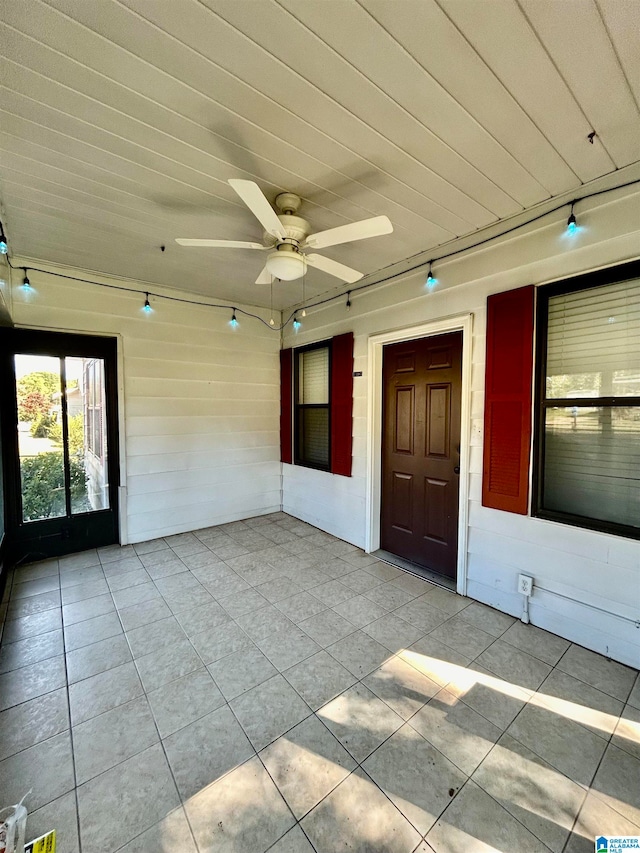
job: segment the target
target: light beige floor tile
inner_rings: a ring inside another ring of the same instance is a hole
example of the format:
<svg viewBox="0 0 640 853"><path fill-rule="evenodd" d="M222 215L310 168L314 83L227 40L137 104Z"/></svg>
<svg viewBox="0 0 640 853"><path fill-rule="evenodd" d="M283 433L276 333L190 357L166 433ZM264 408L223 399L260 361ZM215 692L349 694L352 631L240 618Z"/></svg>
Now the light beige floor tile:
<svg viewBox="0 0 640 853"><path fill-rule="evenodd" d="M506 681L475 662L468 667L457 672L446 685L447 692L451 693L503 731L508 727L532 696L533 692Z"/></svg>
<svg viewBox="0 0 640 853"><path fill-rule="evenodd" d="M441 690L434 698L409 720L409 724L467 775L471 774L490 751L501 734L501 730L445 690Z"/></svg>
<svg viewBox="0 0 640 853"><path fill-rule="evenodd" d="M174 850L180 853L198 853L194 838L184 812L184 807L180 807L170 812L160 821L124 846L119 849L118 853L169 853Z"/></svg>
<svg viewBox="0 0 640 853"><path fill-rule="evenodd" d="M280 672L288 669L303 660L318 652L321 648L308 635L297 626L293 626L280 631L257 642L258 646Z"/></svg>
<svg viewBox="0 0 640 853"><path fill-rule="evenodd" d="M440 690L440 685L421 673L396 655L386 662L379 668L363 679L363 684L367 687L395 711L402 719L407 720L411 717Z"/></svg>
<svg viewBox="0 0 640 853"><path fill-rule="evenodd" d="M599 767L592 785L592 793L601 799L611 808L640 828L640 759L610 744Z"/></svg>
<svg viewBox="0 0 640 853"><path fill-rule="evenodd" d="M472 659L476 657L496 640L493 636L471 625L463 619L461 615L455 615L430 632L430 636L449 646L456 651Z"/></svg>
<svg viewBox="0 0 640 853"><path fill-rule="evenodd" d="M63 620L65 627L71 625L111 612L115 609L113 599L110 593L106 593L86 600L63 606L62 608Z"/></svg>
<svg viewBox="0 0 640 853"><path fill-rule="evenodd" d="M228 706L225 705L165 738L163 744L182 799L186 802L212 783L254 755L254 751L249 741Z"/></svg>
<svg viewBox="0 0 640 853"><path fill-rule="evenodd" d="M306 632L321 647L325 647L355 631L354 625L331 609L327 609L313 616L298 623L300 628Z"/></svg>
<svg viewBox="0 0 640 853"><path fill-rule="evenodd" d="M537 690L551 671L551 667L547 664L521 650L517 649L511 645L498 639L476 658L475 663L490 671L509 684L518 686L530 691ZM464 611L465 615L469 607Z"/></svg>
<svg viewBox="0 0 640 853"><path fill-rule="evenodd" d="M61 607L61 600L60 589L56 590L42 593L25 598L14 600L10 600L7 615L7 619L18 619L27 616L31 616L49 610Z"/></svg>
<svg viewBox="0 0 640 853"><path fill-rule="evenodd" d="M253 643L246 633L234 622L230 621L207 629L190 637L191 642L205 664L210 664L231 653L244 649L253 647Z"/></svg>
<svg viewBox="0 0 640 853"><path fill-rule="evenodd" d="M467 622L497 638L502 636L505 632L516 620L511 616L484 604L474 601L465 608L461 615Z"/></svg>
<svg viewBox="0 0 640 853"><path fill-rule="evenodd" d="M379 606L363 595L355 595L355 596L333 607L332 609L353 624L355 628L360 628L374 621L382 616L387 612L385 608Z"/></svg>
<svg viewBox="0 0 640 853"><path fill-rule="evenodd" d="M502 636L502 640L528 653L554 667L572 643L555 635L529 624L525 624L517 620Z"/></svg>
<svg viewBox="0 0 640 853"><path fill-rule="evenodd" d="M341 576L340 580L342 584L347 586L353 590L356 594L365 594L382 585L382 581L362 569L356 569L347 574ZM380 606L384 607L385 610L392 610L391 604L387 605L383 602L379 602ZM349 565L353 568L351 564L345 563L345 565Z"/></svg>
<svg viewBox="0 0 640 853"><path fill-rule="evenodd" d="M637 671L576 645L572 645L562 658L557 665L559 669L624 702L626 701L634 684L637 675Z"/></svg>
<svg viewBox="0 0 640 853"><path fill-rule="evenodd" d="M403 724L403 719L362 684L358 683L350 688L318 710L318 716L334 735L358 762L362 762L385 740Z"/></svg>
<svg viewBox="0 0 640 853"><path fill-rule="evenodd" d="M230 621L230 617L222 607L214 600L203 605L193 608L178 612L175 617L189 637Z"/></svg>
<svg viewBox="0 0 640 853"><path fill-rule="evenodd" d="M362 770L356 770L303 819L301 823L302 828L316 849L325 853L334 853L351 849L357 851L384 851L388 853L411 853L420 841L419 834Z"/></svg>
<svg viewBox="0 0 640 853"><path fill-rule="evenodd" d="M395 610L395 615L399 617L418 628L424 633L432 631L448 619L450 615L430 604L428 599L423 596L411 601Z"/></svg>
<svg viewBox="0 0 640 853"><path fill-rule="evenodd" d="M82 849L96 853L111 853L160 821L179 806L179 798L162 747L158 743L80 786L77 791L81 841Z"/></svg>
<svg viewBox="0 0 640 853"><path fill-rule="evenodd" d="M109 710L135 698L143 693L143 688L134 663L130 662L69 686L69 694L71 721L73 726Z"/></svg>
<svg viewBox="0 0 640 853"><path fill-rule="evenodd" d="M28 810L26 838L29 842L35 839L55 828L56 832L56 853L79 853L78 822L75 791L71 791L34 811Z"/></svg>
<svg viewBox="0 0 640 853"><path fill-rule="evenodd" d="M280 839L276 844L269 848L269 853L314 853L314 849L299 826L295 826Z"/></svg>
<svg viewBox="0 0 640 853"><path fill-rule="evenodd" d="M61 588L61 599L63 605L71 604L101 595L110 592L106 579L102 578L76 585Z"/></svg>
<svg viewBox="0 0 640 853"><path fill-rule="evenodd" d="M91 549L82 552L61 557L58 559L60 571L68 570L82 569L93 566L100 565L97 550Z"/></svg>
<svg viewBox="0 0 640 853"><path fill-rule="evenodd" d="M86 569L69 571L63 571L60 576L60 583L62 590L67 589L71 587L105 579L105 575L102 567L98 565Z"/></svg>
<svg viewBox="0 0 640 853"><path fill-rule="evenodd" d="M113 611L104 615L65 627L64 632L65 646L67 653L72 651L119 634L123 632L122 626L117 612Z"/></svg>
<svg viewBox="0 0 640 853"><path fill-rule="evenodd" d="M119 612L120 620L125 631L131 631L137 628L168 617L172 615L170 610L163 598L158 598L129 607Z"/></svg>
<svg viewBox="0 0 640 853"><path fill-rule="evenodd" d="M630 705L626 705L616 727L611 743L619 748L640 759L640 710Z"/></svg>
<svg viewBox="0 0 640 853"><path fill-rule="evenodd" d="M38 634L51 632L62 628L62 620L60 608L56 608L28 616L13 619L8 616L5 624L2 638L4 642L15 642Z"/></svg>
<svg viewBox="0 0 640 853"><path fill-rule="evenodd" d="M390 613L365 626L362 630L393 653L409 647L423 635L424 631L400 618L395 613Z"/></svg>
<svg viewBox="0 0 640 853"><path fill-rule="evenodd" d="M300 662L283 673L285 677L314 711L354 684L357 678L353 675L324 650L319 652Z"/></svg>
<svg viewBox="0 0 640 853"><path fill-rule="evenodd" d="M385 582L380 585L368 590L364 593L370 600L389 610L394 610L404 605L413 600L413 595L398 587L389 582Z"/></svg>
<svg viewBox="0 0 640 853"><path fill-rule="evenodd" d="M256 646L252 646L225 656L209 665L208 669L227 701L231 700L277 674L277 670Z"/></svg>
<svg viewBox="0 0 640 853"><path fill-rule="evenodd" d="M197 842L200 853L256 853L267 850L293 826L295 821L285 802L259 759L255 757L222 777L190 798L185 805L186 812Z"/></svg>
<svg viewBox="0 0 640 853"><path fill-rule="evenodd" d="M327 647L327 651L357 678L362 678L378 667L391 656L390 651L367 634L360 630L350 634L337 642Z"/></svg>
<svg viewBox="0 0 640 853"><path fill-rule="evenodd" d="M185 640L186 635L182 627L176 618L172 616L127 632L126 637L134 659L166 648Z"/></svg>
<svg viewBox="0 0 640 853"><path fill-rule="evenodd" d="M98 556L102 565L109 563L115 562L135 556L134 545L123 545L115 544L107 546L98 549Z"/></svg>
<svg viewBox="0 0 640 853"><path fill-rule="evenodd" d="M293 627L293 623L279 610L270 603L258 610L251 612L237 618L236 622L254 641L258 641L278 632Z"/></svg>
<svg viewBox="0 0 640 853"><path fill-rule="evenodd" d="M312 713L310 709L282 675L277 675L232 700L230 705L256 751L262 749Z"/></svg>
<svg viewBox="0 0 640 853"><path fill-rule="evenodd" d="M144 568L140 568L132 571L114 575L107 579L108 587L112 592L126 589L132 587L148 583L152 580Z"/></svg>
<svg viewBox="0 0 640 853"><path fill-rule="evenodd" d="M147 694L148 699L161 737L164 738L211 712L224 704L224 699L210 674L203 668Z"/></svg>
<svg viewBox="0 0 640 853"><path fill-rule="evenodd" d="M22 667L17 678L13 671L0 675L0 711L1 711L62 687L66 685L66 672L63 655Z"/></svg>
<svg viewBox="0 0 640 853"><path fill-rule="evenodd" d="M266 606L268 602L261 594L254 589L250 589L218 599L219 603L233 619Z"/></svg>
<svg viewBox="0 0 640 853"><path fill-rule="evenodd" d="M353 597L355 592L349 587L341 583L336 578L313 588L314 590L313 595L330 607L332 607Z"/></svg>
<svg viewBox="0 0 640 853"><path fill-rule="evenodd" d="M275 605L292 621L298 623L326 609L327 605L308 592L304 591L278 601Z"/></svg>
<svg viewBox="0 0 640 853"><path fill-rule="evenodd" d="M627 700L629 704L638 709L640 709L640 673L636 676L636 680Z"/></svg>
<svg viewBox="0 0 640 853"><path fill-rule="evenodd" d="M402 813L422 835L426 834L466 781L468 777L412 728L405 724L377 749L363 764L363 768Z"/></svg>
<svg viewBox="0 0 640 853"><path fill-rule="evenodd" d="M430 583L406 571L402 571L399 576L393 579L393 584L418 597L424 595L431 591L433 587Z"/></svg>
<svg viewBox="0 0 640 853"><path fill-rule="evenodd" d="M160 597L160 593L153 582L149 581L148 583L141 584L114 591L113 594L113 599L118 610L122 610Z"/></svg>
<svg viewBox="0 0 640 853"><path fill-rule="evenodd" d="M561 852L584 800L586 792L584 788L560 773L509 735L504 735L475 772L472 780L496 800L532 833L555 853Z"/></svg>
<svg viewBox="0 0 640 853"><path fill-rule="evenodd" d="M170 683L190 673L203 668L202 660L186 636L141 657L137 658L135 662L141 680L146 693L164 686L168 690L172 689Z"/></svg>
<svg viewBox="0 0 640 853"><path fill-rule="evenodd" d="M75 788L70 731L65 731L7 758L0 762L0 802L8 804L18 803L27 791L31 791L28 799L29 807L35 810Z"/></svg>
<svg viewBox="0 0 640 853"><path fill-rule="evenodd" d="M12 643L3 643L0 649L0 673L9 672L40 661L63 654L64 648L62 630L57 630L44 634L40 634Z"/></svg>
<svg viewBox="0 0 640 853"><path fill-rule="evenodd" d="M580 784L588 786L592 780L606 747L606 741L577 723L552 711L529 704L519 715L506 732L522 743L562 773Z"/></svg>
<svg viewBox="0 0 640 853"><path fill-rule="evenodd" d="M49 577L53 575L59 575L58 559L50 559L16 568L14 579L15 584L44 577Z"/></svg>
<svg viewBox="0 0 640 853"><path fill-rule="evenodd" d="M297 819L301 818L342 781L356 766L355 761L320 721L317 717L311 716L304 720L261 752L259 756Z"/></svg>
<svg viewBox="0 0 640 853"><path fill-rule="evenodd" d="M640 835L640 825L631 821L609 805L597 792L588 793L569 841L565 850L574 853L593 853L595 837L602 835L609 836L636 836Z"/></svg>
<svg viewBox="0 0 640 853"><path fill-rule="evenodd" d="M69 719L67 692L65 688L61 688L0 712L0 759L6 758L68 729Z"/></svg>
<svg viewBox="0 0 640 853"><path fill-rule="evenodd" d="M143 751L158 741L159 737L146 697L140 696L74 727L73 732L74 755L77 785L81 784Z"/></svg>
<svg viewBox="0 0 640 853"><path fill-rule="evenodd" d="M470 780L428 834L426 840L436 853L489 853L489 851L513 851L519 853L548 853L548 848L534 836L520 823L480 788Z"/></svg>
<svg viewBox="0 0 640 853"><path fill-rule="evenodd" d="M109 638L68 653L66 657L68 679L69 685L126 663L132 659L130 649L124 634L119 634Z"/></svg>
<svg viewBox="0 0 640 853"><path fill-rule="evenodd" d="M441 587L434 586L429 591L425 593L425 600L434 607L451 615L455 615L472 603L472 599L457 594Z"/></svg>
<svg viewBox="0 0 640 853"><path fill-rule="evenodd" d="M45 577L29 580L25 580L22 582L14 582L11 594L11 600L16 601L43 593L54 591L60 589L60 581L58 573Z"/></svg>
<svg viewBox="0 0 640 853"><path fill-rule="evenodd" d="M469 657L456 651L433 637L430 633L419 640L408 649L399 653L402 658L408 663L430 678L443 686L460 675L471 661Z"/></svg>
<svg viewBox="0 0 640 853"><path fill-rule="evenodd" d="M558 669L554 669L540 687L536 695L536 704L540 704L558 714L581 724L595 733L607 739L613 732L624 707L623 703L609 695L598 690Z"/></svg>
<svg viewBox="0 0 640 853"><path fill-rule="evenodd" d="M281 577L256 586L257 591L266 598L269 602L274 603L297 594L304 590L297 586L293 580L287 577Z"/></svg>
<svg viewBox="0 0 640 853"><path fill-rule="evenodd" d="M166 550L168 547L163 538L157 538L159 539L149 540L134 544L134 550L138 556L152 553L161 550Z"/></svg>

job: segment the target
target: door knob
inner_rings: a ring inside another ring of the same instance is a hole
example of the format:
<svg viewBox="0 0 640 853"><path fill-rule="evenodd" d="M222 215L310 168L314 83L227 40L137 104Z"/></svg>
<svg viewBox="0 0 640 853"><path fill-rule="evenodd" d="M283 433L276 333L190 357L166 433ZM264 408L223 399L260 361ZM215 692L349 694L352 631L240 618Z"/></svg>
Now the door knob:
<svg viewBox="0 0 640 853"><path fill-rule="evenodd" d="M455 466L453 470L455 474L460 474L460 466Z"/></svg>

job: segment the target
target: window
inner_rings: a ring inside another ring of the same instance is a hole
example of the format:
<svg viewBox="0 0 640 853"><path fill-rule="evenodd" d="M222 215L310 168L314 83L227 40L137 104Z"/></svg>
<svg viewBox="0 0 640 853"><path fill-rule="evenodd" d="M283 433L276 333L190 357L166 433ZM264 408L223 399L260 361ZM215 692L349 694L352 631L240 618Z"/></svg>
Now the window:
<svg viewBox="0 0 640 853"><path fill-rule="evenodd" d="M326 342L295 351L295 463L329 471L330 459L330 383L331 353L329 343Z"/></svg>
<svg viewBox="0 0 640 853"><path fill-rule="evenodd" d="M352 468L353 394L353 359L354 339L352 331L332 337L330 340L295 349L288 348L281 350L280 439L281 461L286 464L295 464L315 468L339 475L351 477Z"/></svg>
<svg viewBox="0 0 640 853"><path fill-rule="evenodd" d="M540 289L538 305L538 413L536 455L536 515L640 539L640 289L640 265L636 264L583 277L580 281L566 282ZM630 266L635 277L629 279Z"/></svg>

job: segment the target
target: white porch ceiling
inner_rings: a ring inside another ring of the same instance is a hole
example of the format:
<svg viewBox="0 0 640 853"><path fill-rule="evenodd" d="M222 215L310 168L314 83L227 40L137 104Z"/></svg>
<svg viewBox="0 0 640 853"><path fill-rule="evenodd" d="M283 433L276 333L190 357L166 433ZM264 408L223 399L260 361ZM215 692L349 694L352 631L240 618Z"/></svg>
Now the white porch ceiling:
<svg viewBox="0 0 640 853"><path fill-rule="evenodd" d="M394 234L325 250L324 254L367 274L495 222L640 160L640 3L635 0L233 0L14 0L3 4L0 25L0 202L12 255L157 283L232 302L268 306L270 287L254 284L265 256L246 251L179 248L174 237L261 240L261 228L227 183L228 177L256 180L271 201L284 189L303 196L302 213L316 231L384 213L391 217ZM312 269L306 279L307 297L339 287L338 280ZM300 281L276 285L276 303L282 308L300 301Z"/></svg>

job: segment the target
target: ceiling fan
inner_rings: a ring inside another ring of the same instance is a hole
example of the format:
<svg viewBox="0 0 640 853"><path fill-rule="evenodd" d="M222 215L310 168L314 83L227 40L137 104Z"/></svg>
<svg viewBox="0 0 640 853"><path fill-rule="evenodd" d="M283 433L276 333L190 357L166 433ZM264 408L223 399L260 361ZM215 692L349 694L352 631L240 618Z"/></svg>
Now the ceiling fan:
<svg viewBox="0 0 640 853"><path fill-rule="evenodd" d="M227 181L265 228L264 243L222 240L176 238L176 242L182 246L218 248L240 248L269 251L265 265L255 284L268 284L275 278L290 281L304 276L307 265L321 270L347 283L352 283L363 277L363 273L321 255L304 251L311 249L321 249L340 244L390 233L394 230L387 216L379 216L312 234L309 222L297 215L301 202L300 197L290 192L281 193L275 198L276 213L258 185L252 181L232 179Z"/></svg>

